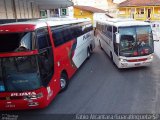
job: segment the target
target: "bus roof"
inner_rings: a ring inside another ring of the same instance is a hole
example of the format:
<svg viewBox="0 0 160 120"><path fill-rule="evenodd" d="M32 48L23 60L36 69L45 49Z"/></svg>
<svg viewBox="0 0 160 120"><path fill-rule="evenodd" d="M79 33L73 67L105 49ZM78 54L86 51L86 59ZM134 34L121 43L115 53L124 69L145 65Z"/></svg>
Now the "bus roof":
<svg viewBox="0 0 160 120"><path fill-rule="evenodd" d="M84 19L70 18L65 19L67 18L56 18L58 19L54 18L48 19L50 18L46 19L49 26L55 26L62 25L71 24L85 22L89 22L92 20L88 19Z"/></svg>
<svg viewBox="0 0 160 120"><path fill-rule="evenodd" d="M5 32L18 32L29 31L34 30L38 28L45 27L46 27L48 23L49 26L55 26L64 25L78 23L84 22L88 22L91 20L89 19L84 19L68 18L49 18L45 19L40 19L28 21L23 22L19 22L4 24L0 25L0 33Z"/></svg>
<svg viewBox="0 0 160 120"><path fill-rule="evenodd" d="M137 21L132 19L111 19L103 21L98 21L98 22L111 25L113 26L120 27L134 26L140 26L151 25L149 23L141 21Z"/></svg>

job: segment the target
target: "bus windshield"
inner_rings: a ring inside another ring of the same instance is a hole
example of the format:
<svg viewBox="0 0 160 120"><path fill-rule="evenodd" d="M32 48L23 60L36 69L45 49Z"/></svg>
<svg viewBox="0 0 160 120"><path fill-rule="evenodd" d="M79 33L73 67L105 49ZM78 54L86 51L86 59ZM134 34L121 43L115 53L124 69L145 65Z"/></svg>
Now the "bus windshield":
<svg viewBox="0 0 160 120"><path fill-rule="evenodd" d="M120 56L130 57L141 56L148 55L152 53L153 53L154 49L153 51L153 38L151 30L151 27L149 26L136 26L132 27L123 27L119 28L119 32L121 37L120 38Z"/></svg>
<svg viewBox="0 0 160 120"><path fill-rule="evenodd" d="M40 78L38 70L38 66L36 60L36 56L24 56L22 57L16 57L4 58L0 58L0 92L9 92L7 91L20 92L30 90L34 90L40 88L41 86Z"/></svg>

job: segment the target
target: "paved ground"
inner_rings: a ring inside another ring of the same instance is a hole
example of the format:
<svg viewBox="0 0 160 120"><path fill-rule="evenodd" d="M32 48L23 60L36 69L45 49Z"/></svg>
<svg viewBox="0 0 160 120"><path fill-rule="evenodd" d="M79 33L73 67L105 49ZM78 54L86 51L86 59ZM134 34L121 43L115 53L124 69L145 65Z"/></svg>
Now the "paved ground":
<svg viewBox="0 0 160 120"><path fill-rule="evenodd" d="M118 70L111 62L107 55L97 46L94 53L89 60L86 61L83 65L78 71L72 79L67 90L63 93L58 95L54 101L46 108L41 110L23 111L15 111L12 113L17 114L27 113L30 114L67 114L90 113L125 113L123 114L130 113L160 113L160 59L155 56L155 59L152 65L148 67L135 68L129 69ZM7 112L10 113L12 112Z"/></svg>

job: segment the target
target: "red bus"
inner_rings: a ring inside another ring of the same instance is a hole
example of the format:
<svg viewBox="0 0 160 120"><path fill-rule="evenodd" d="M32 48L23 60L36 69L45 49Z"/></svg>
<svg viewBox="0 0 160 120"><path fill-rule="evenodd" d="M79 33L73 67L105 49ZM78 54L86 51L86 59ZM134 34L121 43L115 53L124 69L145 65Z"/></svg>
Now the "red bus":
<svg viewBox="0 0 160 120"><path fill-rule="evenodd" d="M39 20L31 21L14 23L6 24L0 26L0 90L0 111L5 110L11 110L32 109L43 108L49 105L49 104L55 97L60 91L65 91L68 85L68 82L73 75L86 59L90 57L92 51L95 46L94 41L93 28L90 19L74 19L64 18L62 19Z"/></svg>

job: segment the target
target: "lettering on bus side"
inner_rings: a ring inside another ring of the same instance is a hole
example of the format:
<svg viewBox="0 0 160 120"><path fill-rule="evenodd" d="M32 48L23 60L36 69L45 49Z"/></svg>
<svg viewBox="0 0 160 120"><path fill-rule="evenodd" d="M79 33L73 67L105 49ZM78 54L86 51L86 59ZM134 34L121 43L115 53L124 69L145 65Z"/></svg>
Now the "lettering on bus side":
<svg viewBox="0 0 160 120"><path fill-rule="evenodd" d="M83 36L83 40L85 40L89 38L90 36L91 38L91 34L89 33Z"/></svg>
<svg viewBox="0 0 160 120"><path fill-rule="evenodd" d="M34 92L24 92L22 93L11 93L11 98L13 96L17 96L15 97L20 96L28 96L32 95L30 96L35 95L37 94Z"/></svg>

